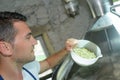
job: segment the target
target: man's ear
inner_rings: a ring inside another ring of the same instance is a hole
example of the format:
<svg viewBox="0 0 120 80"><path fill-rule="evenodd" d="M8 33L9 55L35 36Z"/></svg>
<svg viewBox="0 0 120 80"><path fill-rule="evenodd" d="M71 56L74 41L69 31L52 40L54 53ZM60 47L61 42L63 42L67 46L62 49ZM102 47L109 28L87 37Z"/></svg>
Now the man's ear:
<svg viewBox="0 0 120 80"><path fill-rule="evenodd" d="M12 51L12 47L11 44L4 41L0 41L0 53L5 56L11 56L12 54L11 49Z"/></svg>

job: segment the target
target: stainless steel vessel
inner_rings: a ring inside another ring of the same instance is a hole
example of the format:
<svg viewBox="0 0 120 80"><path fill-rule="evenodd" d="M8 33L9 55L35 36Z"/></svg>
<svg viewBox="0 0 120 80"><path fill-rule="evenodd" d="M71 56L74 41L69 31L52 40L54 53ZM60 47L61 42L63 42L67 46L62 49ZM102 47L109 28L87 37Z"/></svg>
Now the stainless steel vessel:
<svg viewBox="0 0 120 80"><path fill-rule="evenodd" d="M113 6L113 4L112 0L87 0L87 2L91 11L91 12L93 16L93 18L99 17L104 15L108 12L110 12L110 8L112 4Z"/></svg>

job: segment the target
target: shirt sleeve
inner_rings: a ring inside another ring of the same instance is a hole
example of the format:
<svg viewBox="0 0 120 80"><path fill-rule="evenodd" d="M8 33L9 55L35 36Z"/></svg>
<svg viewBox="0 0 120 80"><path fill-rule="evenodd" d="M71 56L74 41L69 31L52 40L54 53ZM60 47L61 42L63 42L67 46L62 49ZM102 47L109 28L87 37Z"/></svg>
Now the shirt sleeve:
<svg viewBox="0 0 120 80"><path fill-rule="evenodd" d="M40 63L37 61L32 61L32 62L25 64L24 67L29 70L33 70L37 72L38 74L40 71Z"/></svg>
<svg viewBox="0 0 120 80"><path fill-rule="evenodd" d="M32 62L25 64L23 67L30 71L36 78L39 76L40 68L40 63L37 61L32 61Z"/></svg>

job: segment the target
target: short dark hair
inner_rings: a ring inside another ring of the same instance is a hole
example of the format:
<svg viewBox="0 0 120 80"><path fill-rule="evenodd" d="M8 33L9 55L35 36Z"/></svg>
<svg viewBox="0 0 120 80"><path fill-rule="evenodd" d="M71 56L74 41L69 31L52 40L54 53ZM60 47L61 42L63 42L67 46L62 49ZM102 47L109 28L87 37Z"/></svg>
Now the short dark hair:
<svg viewBox="0 0 120 80"><path fill-rule="evenodd" d="M0 12L0 41L12 42L14 40L16 32L15 28L13 27L13 23L17 21L25 21L23 22L27 21L27 18L23 15L19 13L15 12L11 12L5 11L4 12Z"/></svg>

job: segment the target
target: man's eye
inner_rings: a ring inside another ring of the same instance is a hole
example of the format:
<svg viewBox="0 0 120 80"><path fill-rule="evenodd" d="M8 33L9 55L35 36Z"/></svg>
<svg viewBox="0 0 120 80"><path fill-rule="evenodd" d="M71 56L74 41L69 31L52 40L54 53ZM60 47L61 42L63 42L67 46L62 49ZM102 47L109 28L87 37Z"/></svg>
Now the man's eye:
<svg viewBox="0 0 120 80"><path fill-rule="evenodd" d="M26 39L30 39L31 37L32 36L27 36Z"/></svg>

